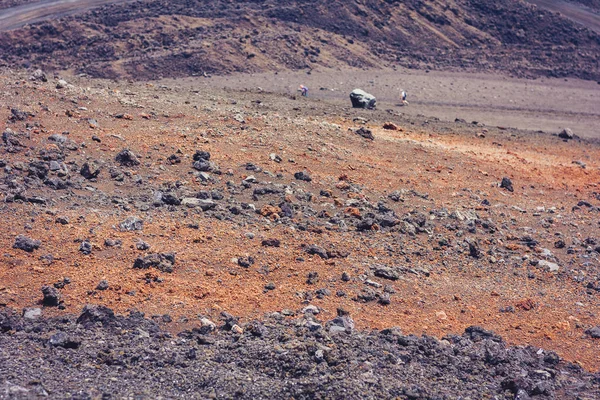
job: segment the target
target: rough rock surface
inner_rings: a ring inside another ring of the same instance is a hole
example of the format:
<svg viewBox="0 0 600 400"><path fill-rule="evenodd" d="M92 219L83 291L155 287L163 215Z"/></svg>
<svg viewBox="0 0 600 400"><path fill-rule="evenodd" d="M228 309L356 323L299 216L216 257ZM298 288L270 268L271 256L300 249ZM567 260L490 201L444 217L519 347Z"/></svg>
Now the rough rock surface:
<svg viewBox="0 0 600 400"><path fill-rule="evenodd" d="M238 325L235 317L223 312L223 324L217 327L209 320L196 321L193 328L173 336L161 327L171 320L163 315L158 323L145 318L141 312L131 312L127 317L117 316L108 308L88 305L78 317L71 316L33 321L19 317L9 309L0 309L0 398L30 398L38 396L92 398L114 397L221 398L326 398L369 399L394 397L403 399L472 397L555 399L560 398L597 398L600 394L600 384L594 375L586 373L578 366L561 361L557 354L532 347L510 347L496 334L475 326L467 328L463 334L446 336L442 340L429 336L405 335L397 328L374 331L355 331L349 315L343 314L328 322L317 320L312 314L291 320L276 312L260 321Z"/></svg>
<svg viewBox="0 0 600 400"><path fill-rule="evenodd" d="M357 108L373 109L376 105L376 98L372 95L360 89L354 89L350 94L350 98L352 107Z"/></svg>

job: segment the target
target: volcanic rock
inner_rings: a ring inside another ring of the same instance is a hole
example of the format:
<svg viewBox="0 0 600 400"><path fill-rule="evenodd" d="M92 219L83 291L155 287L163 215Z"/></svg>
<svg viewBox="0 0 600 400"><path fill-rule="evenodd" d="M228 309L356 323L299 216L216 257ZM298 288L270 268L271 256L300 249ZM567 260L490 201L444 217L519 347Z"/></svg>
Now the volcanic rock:
<svg viewBox="0 0 600 400"><path fill-rule="evenodd" d="M42 290L43 298L42 302L44 306L57 306L59 305L61 296L59 291L55 288L52 286L45 285L47 286L43 286L41 290Z"/></svg>
<svg viewBox="0 0 600 400"><path fill-rule="evenodd" d="M372 131L364 127L361 127L353 132L366 139L373 140L374 140L374 137Z"/></svg>
<svg viewBox="0 0 600 400"><path fill-rule="evenodd" d="M372 95L360 89L354 89L350 94L350 98L352 105L352 107L357 108L373 109L376 105L376 98Z"/></svg>
<svg viewBox="0 0 600 400"><path fill-rule="evenodd" d="M172 253L153 253L155 254L150 254L144 257L138 257L134 263L133 268L138 269L147 269L151 267L155 268L163 272L167 272L169 273L173 272L173 268L175 263L175 255Z"/></svg>
<svg viewBox="0 0 600 400"><path fill-rule="evenodd" d="M86 162L81 168L80 173L83 177L89 180L92 179L97 178L101 171L101 167L98 165L99 164Z"/></svg>
<svg viewBox="0 0 600 400"><path fill-rule="evenodd" d="M306 172L305 171L302 171L294 173L294 178L298 180L309 182L313 180L312 179L310 175Z"/></svg>
<svg viewBox="0 0 600 400"><path fill-rule="evenodd" d="M35 240L27 237L23 235L18 235L15 239L15 243L13 244L13 248L19 249L23 250L27 252L32 252L37 249L41 246L41 241L39 240Z"/></svg>
<svg viewBox="0 0 600 400"><path fill-rule="evenodd" d="M77 319L77 323L82 325L87 328L94 326L97 322L104 326L110 325L115 322L116 318L114 312L110 308L103 306L97 305L93 305L87 304L83 309L81 313Z"/></svg>
<svg viewBox="0 0 600 400"><path fill-rule="evenodd" d="M562 130L558 135L560 138L569 140L574 138L574 135L571 129L570 128L566 128Z"/></svg>
<svg viewBox="0 0 600 400"><path fill-rule="evenodd" d="M137 157L133 152L128 149L123 149L123 150L119 152L115 158L116 161L123 166L131 167L134 166L140 165L140 162Z"/></svg>
<svg viewBox="0 0 600 400"><path fill-rule="evenodd" d="M501 182L500 185L500 187L512 192L514 191L512 182L508 177L504 177Z"/></svg>
<svg viewBox="0 0 600 400"><path fill-rule="evenodd" d="M133 216L131 216L126 219L119 224L119 229L122 231L133 231L142 230L143 228L143 220L137 217Z"/></svg>

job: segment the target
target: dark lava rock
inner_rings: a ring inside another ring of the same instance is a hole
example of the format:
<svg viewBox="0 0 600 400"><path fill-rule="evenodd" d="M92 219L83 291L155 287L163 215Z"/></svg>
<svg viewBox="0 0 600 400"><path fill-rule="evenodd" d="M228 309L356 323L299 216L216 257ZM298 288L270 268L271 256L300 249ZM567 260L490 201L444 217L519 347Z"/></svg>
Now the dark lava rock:
<svg viewBox="0 0 600 400"><path fill-rule="evenodd" d="M23 235L18 235L15 240L15 243L13 244L13 248L19 249L23 250L27 252L32 252L37 249L41 246L41 241L39 240L35 240L27 237Z"/></svg>
<svg viewBox="0 0 600 400"><path fill-rule="evenodd" d="M57 289L52 286L45 285L42 288L43 299L42 302L44 306L58 306L60 302L60 297L61 299L60 293Z"/></svg>
<svg viewBox="0 0 600 400"><path fill-rule="evenodd" d="M12 108L11 111L11 117L10 119L14 121L23 121L27 119L30 114L30 113L16 109L17 108Z"/></svg>
<svg viewBox="0 0 600 400"><path fill-rule="evenodd" d="M196 161L202 160L209 161L211 157L211 155L210 153L206 151L196 150L195 154L193 156L193 160Z"/></svg>
<svg viewBox="0 0 600 400"><path fill-rule="evenodd" d="M391 304L391 300L390 295L389 293L384 293L379 296L378 303L382 305L387 305Z"/></svg>
<svg viewBox="0 0 600 400"><path fill-rule="evenodd" d="M596 326L585 331L585 333L589 335L592 338L596 339L600 339L600 326Z"/></svg>
<svg viewBox="0 0 600 400"><path fill-rule="evenodd" d="M171 193L163 193L161 198L162 202L168 205L176 205L176 206L181 204L181 200L178 197Z"/></svg>
<svg viewBox="0 0 600 400"><path fill-rule="evenodd" d="M199 199L206 200L211 198L210 192L206 191L202 190L204 191L201 191L197 192L195 197Z"/></svg>
<svg viewBox="0 0 600 400"><path fill-rule="evenodd" d="M44 206L47 202L48 201L44 198L35 196L37 197L30 197L26 198L26 201L30 203L37 204L44 204Z"/></svg>
<svg viewBox="0 0 600 400"><path fill-rule="evenodd" d="M291 320L282 317L295 314L287 310L243 325L232 314L222 313L222 329L215 329L212 321L202 322L202 327L182 332L175 338L138 312L131 312L128 317L117 316L107 307L87 305L77 319L70 317L27 320L6 308L0 308L0 344L3 368L8 372L3 375L10 383L0 382L0 397L8 390L8 398L38 398L35 382L43 382L44 389L56 397L58 393L77 393L76 398L93 398L99 392L105 392L99 398L134 398L142 393L152 393L151 398L189 397L192 390L197 398L231 398L248 399L289 398L299 399L328 398L361 399L365 398L434 399L458 398L547 399L599 399L600 387L597 375L561 360L555 353L532 346L509 347L494 333L475 327L468 328L462 335L448 335L441 340L430 336L403 335L398 328L379 331L357 331L349 314L341 309L333 320L324 323L312 312ZM31 368L32 360L41 360L46 368ZM244 329L233 337L230 332L237 325ZM88 369L79 366L95 366L92 381ZM13 391L16 387L27 388L28 393ZM158 314L157 321L169 320Z"/></svg>
<svg viewBox="0 0 600 400"><path fill-rule="evenodd" d="M309 245L311 246L307 246L305 250L308 254L313 255L317 255L324 259L328 259L329 257L327 251L321 247L316 245Z"/></svg>
<svg viewBox="0 0 600 400"><path fill-rule="evenodd" d="M355 298L353 298L353 300L366 303L369 302L374 301L378 299L379 295L376 291L371 288L363 288L360 293L357 294Z"/></svg>
<svg viewBox="0 0 600 400"><path fill-rule="evenodd" d="M96 305L88 305L83 308L82 312L77 319L77 323L82 325L87 328L93 326L97 323L99 323L104 326L110 325L115 322L116 318L114 313L111 309L104 306Z"/></svg>
<svg viewBox="0 0 600 400"><path fill-rule="evenodd" d="M521 237L520 240L522 243L532 249L538 246L539 242L531 236L526 235L526 236Z"/></svg>
<svg viewBox="0 0 600 400"><path fill-rule="evenodd" d="M472 341L477 342L485 339L489 339L495 342L499 342L499 343L503 342L501 337L492 332L478 326L471 326L465 329L465 334L467 334Z"/></svg>
<svg viewBox="0 0 600 400"><path fill-rule="evenodd" d="M376 104L376 97L360 89L354 89L350 94L350 98L353 108L360 108L371 109L375 108Z"/></svg>
<svg viewBox="0 0 600 400"><path fill-rule="evenodd" d="M217 190L214 190L210 192L210 195L213 200L220 200L224 199L224 195L221 191Z"/></svg>
<svg viewBox="0 0 600 400"><path fill-rule="evenodd" d="M224 322L223 330L228 331L230 331L233 327L233 326L238 324L239 320L240 319L224 311L219 315Z"/></svg>
<svg viewBox="0 0 600 400"><path fill-rule="evenodd" d="M29 177L30 176L36 177L40 179L44 179L47 177L49 170L49 164L45 162L39 161L34 161L29 164L28 173Z"/></svg>
<svg viewBox="0 0 600 400"><path fill-rule="evenodd" d="M514 191L512 182L508 177L504 177L501 182L500 187L512 192Z"/></svg>
<svg viewBox="0 0 600 400"><path fill-rule="evenodd" d="M239 257L238 260L238 265L245 268L249 268L250 266L254 264L254 258L251 256L247 257Z"/></svg>
<svg viewBox="0 0 600 400"><path fill-rule="evenodd" d="M142 230L143 228L143 220L137 217L133 216L131 216L126 219L119 224L119 229L122 231L133 231Z"/></svg>
<svg viewBox="0 0 600 400"><path fill-rule="evenodd" d="M109 287L109 285L107 281L105 280L101 280L96 287L96 291L97 290L103 291L108 289Z"/></svg>
<svg viewBox="0 0 600 400"><path fill-rule="evenodd" d="M173 272L173 268L175 263L175 255L172 253L156 253L145 256L137 258L134 263L133 268L140 269L147 269L151 267L155 268L163 272L167 272L169 273Z"/></svg>
<svg viewBox="0 0 600 400"><path fill-rule="evenodd" d="M178 156L174 154L173 154L167 158L167 161L172 165L181 163L181 158Z"/></svg>
<svg viewBox="0 0 600 400"><path fill-rule="evenodd" d="M60 216L55 219L56 224L57 223L63 225L68 225L69 223L69 218L67 217L62 217Z"/></svg>
<svg viewBox="0 0 600 400"><path fill-rule="evenodd" d="M247 171L251 171L260 172L262 169L258 166L252 163L246 163L245 168Z"/></svg>
<svg viewBox="0 0 600 400"><path fill-rule="evenodd" d="M376 224L373 218L364 218L358 223L356 227L357 231L363 231L372 230L373 228Z"/></svg>
<svg viewBox="0 0 600 400"><path fill-rule="evenodd" d="M276 285L272 282L270 282L263 287L267 290L274 290L276 289Z"/></svg>
<svg viewBox="0 0 600 400"><path fill-rule="evenodd" d="M378 222L380 226L386 228L393 227L399 224L400 220L395 217L395 216L388 214L385 215L378 218Z"/></svg>
<svg viewBox="0 0 600 400"><path fill-rule="evenodd" d="M575 136L570 128L566 128L562 130L558 135L560 138L570 140L568 139L573 139Z"/></svg>
<svg viewBox="0 0 600 400"><path fill-rule="evenodd" d="M141 240L140 239L137 243L136 241L136 246L137 250L143 251L148 250L149 250L151 246L147 243Z"/></svg>
<svg viewBox="0 0 600 400"><path fill-rule="evenodd" d="M283 192L283 189L273 186L264 186L262 187L258 187L253 190L253 195L255 196L259 196L273 194L279 194Z"/></svg>
<svg viewBox="0 0 600 400"><path fill-rule="evenodd" d="M53 134L48 137L48 140L57 143L62 144L66 143L67 139L67 137L63 135L57 134Z"/></svg>
<svg viewBox="0 0 600 400"><path fill-rule="evenodd" d="M49 344L54 347L60 347L70 349L76 349L80 346L81 342L76 340L71 339L65 332L58 332L50 337L48 341Z"/></svg>
<svg viewBox="0 0 600 400"><path fill-rule="evenodd" d="M114 240L116 239L107 238L106 240L105 238L104 245L107 247L118 247L122 245L122 241L119 239Z"/></svg>
<svg viewBox="0 0 600 400"><path fill-rule="evenodd" d="M123 149L123 150L119 152L115 158L116 161L123 166L131 167L134 166L140 165L140 162L135 154L128 149Z"/></svg>
<svg viewBox="0 0 600 400"><path fill-rule="evenodd" d="M309 272L307 278L307 284L314 284L318 282L319 280L319 276L317 272L315 271L311 271L313 272Z"/></svg>
<svg viewBox="0 0 600 400"><path fill-rule="evenodd" d="M11 150L10 149L14 147L19 147L23 146L19 138L20 135L17 134L10 129L6 129L2 134L2 139L5 144L9 147L9 152L13 152L16 151L15 149Z"/></svg>
<svg viewBox="0 0 600 400"><path fill-rule="evenodd" d="M373 140L374 140L374 136L371 130L368 129L364 127L361 127L354 132L355 133L362 137L366 139Z"/></svg>
<svg viewBox="0 0 600 400"><path fill-rule="evenodd" d="M62 190L66 189L71 185L70 181L64 180L57 177L53 178L45 179L44 184L48 186L54 190Z"/></svg>
<svg viewBox="0 0 600 400"><path fill-rule="evenodd" d="M45 73L40 69L36 69L32 74L30 77L30 80L36 81L47 82L47 77Z"/></svg>
<svg viewBox="0 0 600 400"><path fill-rule="evenodd" d="M86 241L81 242L79 249L80 252L86 255L87 255L91 254L92 250L92 245L89 241L85 240Z"/></svg>
<svg viewBox="0 0 600 400"><path fill-rule="evenodd" d="M474 258L480 258L482 254L481 250L480 250L478 242L473 240L469 240L471 241L468 241L469 251L469 255Z"/></svg>
<svg viewBox="0 0 600 400"><path fill-rule="evenodd" d="M193 168L201 172L209 172L214 170L214 164L204 159L198 159L200 160L194 162L193 164Z"/></svg>
<svg viewBox="0 0 600 400"><path fill-rule="evenodd" d="M280 247L281 244L280 240L271 238L272 239L264 239L261 244L266 247Z"/></svg>
<svg viewBox="0 0 600 400"><path fill-rule="evenodd" d="M279 205L279 206L281 210L281 216L289 218L293 218L294 216L294 212L291 204L287 202L284 202Z"/></svg>
<svg viewBox="0 0 600 400"><path fill-rule="evenodd" d="M89 180L92 179L97 178L101 171L101 170L100 166L94 163L86 163L85 162L80 170L80 174L85 178Z"/></svg>
<svg viewBox="0 0 600 400"><path fill-rule="evenodd" d="M308 182L312 181L312 179L310 175L306 172L302 171L298 172L297 171L294 175L295 179Z"/></svg>
<svg viewBox="0 0 600 400"><path fill-rule="evenodd" d="M382 278L392 280L398 280L400 276L397 271L391 268L387 267L378 267L374 272L374 276Z"/></svg>

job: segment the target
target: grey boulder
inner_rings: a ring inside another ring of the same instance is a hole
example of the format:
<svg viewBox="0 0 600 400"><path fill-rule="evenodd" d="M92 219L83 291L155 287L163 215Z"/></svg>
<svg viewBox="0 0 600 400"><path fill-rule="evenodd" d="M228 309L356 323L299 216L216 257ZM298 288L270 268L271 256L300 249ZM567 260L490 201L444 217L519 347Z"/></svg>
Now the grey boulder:
<svg viewBox="0 0 600 400"><path fill-rule="evenodd" d="M376 104L376 98L372 95L360 89L354 89L350 94L350 99L352 103L352 108L360 108L371 109L375 108Z"/></svg>

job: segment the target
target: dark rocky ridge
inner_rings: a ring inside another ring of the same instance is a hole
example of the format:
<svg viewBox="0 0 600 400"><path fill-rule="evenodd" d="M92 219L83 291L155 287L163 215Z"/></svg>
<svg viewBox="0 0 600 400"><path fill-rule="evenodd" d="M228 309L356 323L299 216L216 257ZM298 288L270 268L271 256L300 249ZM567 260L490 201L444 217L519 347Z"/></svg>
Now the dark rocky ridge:
<svg viewBox="0 0 600 400"><path fill-rule="evenodd" d="M339 398L354 399L395 397L405 399L480 398L485 395L497 398L598 398L600 391L599 377L585 372L578 366L561 361L556 354L533 347L508 347L499 336L478 327L468 327L462 335L448 335L441 340L427 336L403 335L398 328L375 331L353 331L351 318L344 314L328 322L320 321L309 312L288 319L278 312L268 315L263 322L253 321L239 326L236 318L224 312L220 325L203 318L196 328L172 336L162 326L171 320L167 315L147 320L142 313L132 311L128 317L116 316L110 309L99 306L86 306L79 317L67 316L55 319L23 319L10 309L0 309L0 398L30 398L40 396L86 398L140 397L197 398Z"/></svg>
<svg viewBox="0 0 600 400"><path fill-rule="evenodd" d="M500 71L521 76L567 76L599 80L600 36L558 15L517 0L490 1L464 0L423 2L419 0L400 1L324 2L313 0L288 2L284 5L271 0L251 2L233 1L170 1L154 0L101 7L82 15L44 23L0 34L1 60L7 65L30 64L52 69L74 68L94 76L112 78L122 76L138 79L278 70L284 68L293 69L348 66L364 68L398 65L413 68L452 69L483 71Z"/></svg>

